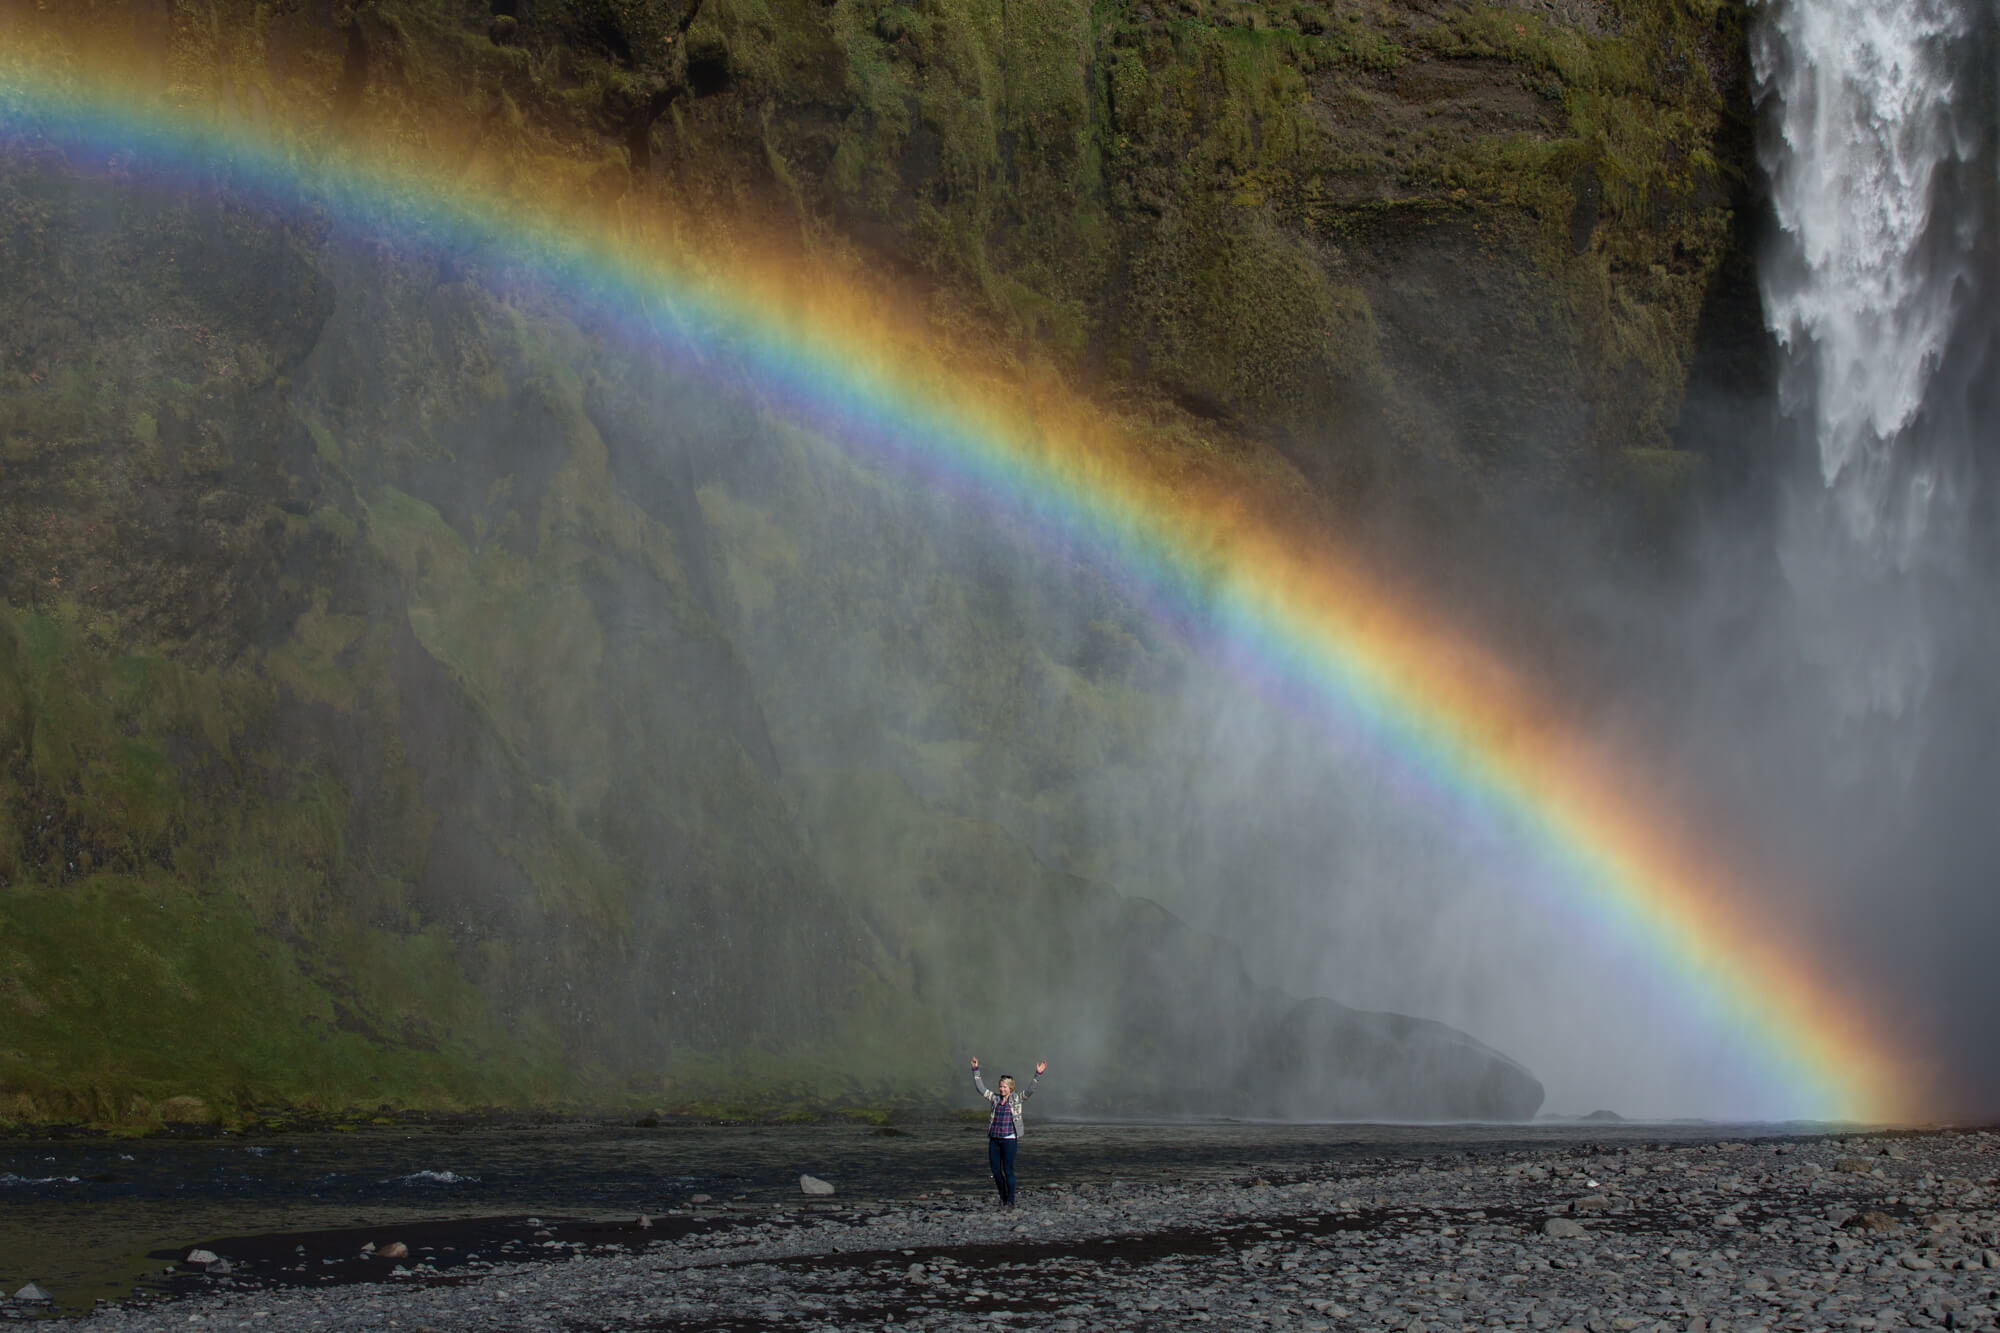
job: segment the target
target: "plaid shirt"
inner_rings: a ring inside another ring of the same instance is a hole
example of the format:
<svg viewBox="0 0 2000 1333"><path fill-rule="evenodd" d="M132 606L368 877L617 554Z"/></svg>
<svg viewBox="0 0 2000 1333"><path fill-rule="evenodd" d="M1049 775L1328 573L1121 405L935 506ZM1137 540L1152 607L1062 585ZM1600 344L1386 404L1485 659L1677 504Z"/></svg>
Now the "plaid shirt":
<svg viewBox="0 0 2000 1333"><path fill-rule="evenodd" d="M980 1094L993 1104L994 1110L989 1126L989 1138L1020 1138L1022 1134L1022 1102L1034 1092L1041 1076L1037 1073L1024 1090L1017 1085L1011 1096L1003 1098L997 1091L990 1091L985 1088L979 1072L974 1070L973 1081Z"/></svg>

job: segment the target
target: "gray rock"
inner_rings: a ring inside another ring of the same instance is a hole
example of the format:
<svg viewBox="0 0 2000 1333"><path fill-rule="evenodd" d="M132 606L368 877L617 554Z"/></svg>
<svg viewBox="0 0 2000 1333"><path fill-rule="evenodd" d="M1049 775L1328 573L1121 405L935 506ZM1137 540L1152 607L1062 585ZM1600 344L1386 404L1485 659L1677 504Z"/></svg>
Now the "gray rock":
<svg viewBox="0 0 2000 1333"><path fill-rule="evenodd" d="M1900 1223L1892 1216L1878 1210L1865 1210L1851 1216L1841 1223L1842 1228L1873 1233L1887 1233L1899 1229Z"/></svg>
<svg viewBox="0 0 2000 1333"><path fill-rule="evenodd" d="M800 1188L803 1194L811 1196L832 1196L835 1192L835 1187L830 1183L822 1179L809 1174L800 1174Z"/></svg>
<svg viewBox="0 0 2000 1333"><path fill-rule="evenodd" d="M17 1302L25 1303L46 1304L52 1302L52 1296L35 1282L31 1281L15 1292L12 1299Z"/></svg>
<svg viewBox="0 0 2000 1333"><path fill-rule="evenodd" d="M1567 1218L1553 1217L1546 1220L1542 1228L1543 1235L1555 1238L1584 1238L1590 1233L1580 1224Z"/></svg>
<svg viewBox="0 0 2000 1333"><path fill-rule="evenodd" d="M221 1257L214 1252L203 1248L196 1248L189 1251L185 1257L185 1262L190 1265L197 1266L205 1266L217 1262Z"/></svg>

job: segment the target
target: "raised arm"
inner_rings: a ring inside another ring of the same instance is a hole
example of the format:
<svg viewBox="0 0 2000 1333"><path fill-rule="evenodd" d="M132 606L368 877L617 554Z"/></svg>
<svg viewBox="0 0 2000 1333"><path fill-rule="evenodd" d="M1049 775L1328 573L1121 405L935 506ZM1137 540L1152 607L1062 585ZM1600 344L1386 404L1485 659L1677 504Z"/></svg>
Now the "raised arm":
<svg viewBox="0 0 2000 1333"><path fill-rule="evenodd" d="M1048 1067L1046 1060L1038 1062L1035 1067L1035 1073L1028 1086L1020 1091L1020 1096L1023 1100L1032 1095L1039 1083L1039 1079Z"/></svg>
<svg viewBox="0 0 2000 1333"><path fill-rule="evenodd" d="M996 1094L986 1089L981 1078L978 1059L974 1056L971 1060L972 1078L976 1089L985 1100L992 1102L996 1099Z"/></svg>

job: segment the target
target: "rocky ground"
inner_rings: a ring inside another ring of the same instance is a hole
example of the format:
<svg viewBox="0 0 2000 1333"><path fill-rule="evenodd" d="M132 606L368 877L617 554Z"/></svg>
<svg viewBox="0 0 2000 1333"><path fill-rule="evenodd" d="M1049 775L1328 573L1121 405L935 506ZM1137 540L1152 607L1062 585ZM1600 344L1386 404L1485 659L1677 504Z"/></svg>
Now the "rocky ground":
<svg viewBox="0 0 2000 1333"><path fill-rule="evenodd" d="M2000 1300L2000 1133L1952 1133L1531 1150L1444 1162L1393 1157L1194 1186L1055 1183L1025 1190L1015 1211L961 1193L858 1205L836 1197L749 1212L709 1201L599 1240L541 1225L473 1262L445 1263L437 1247L416 1243L405 1261L377 1260L383 1279L309 1290L240 1287L241 1275L193 1279L177 1299L101 1312L76 1325L82 1331L226 1326L289 1329L787 1329L992 1324L1077 1329L1197 1326L1408 1330L1414 1333L1497 1328L1632 1333L1992 1327Z"/></svg>

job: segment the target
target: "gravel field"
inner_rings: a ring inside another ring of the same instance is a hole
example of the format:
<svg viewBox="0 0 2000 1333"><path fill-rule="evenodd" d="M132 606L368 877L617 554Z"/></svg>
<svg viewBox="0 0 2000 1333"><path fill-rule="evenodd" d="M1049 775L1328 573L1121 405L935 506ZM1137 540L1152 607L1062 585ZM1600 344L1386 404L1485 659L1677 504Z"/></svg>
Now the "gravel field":
<svg viewBox="0 0 2000 1333"><path fill-rule="evenodd" d="M73 1325L80 1331L252 1326L268 1333L312 1329L778 1329L998 1325L1061 1329L1218 1326L1446 1331L1495 1328L1708 1333L1784 1330L1994 1327L2000 1295L1996 1189L2000 1136L1986 1131L1919 1135L1548 1148L1445 1161L1392 1156L1201 1184L1098 1184L1027 1189L1011 1212L964 1194L861 1205L831 1200L733 1213L716 1205L665 1217L646 1230L628 1218L612 1246L523 1234L549 1258L433 1269L419 1245L405 1262L382 1260L383 1280L310 1290L195 1290L176 1299L100 1312Z"/></svg>

